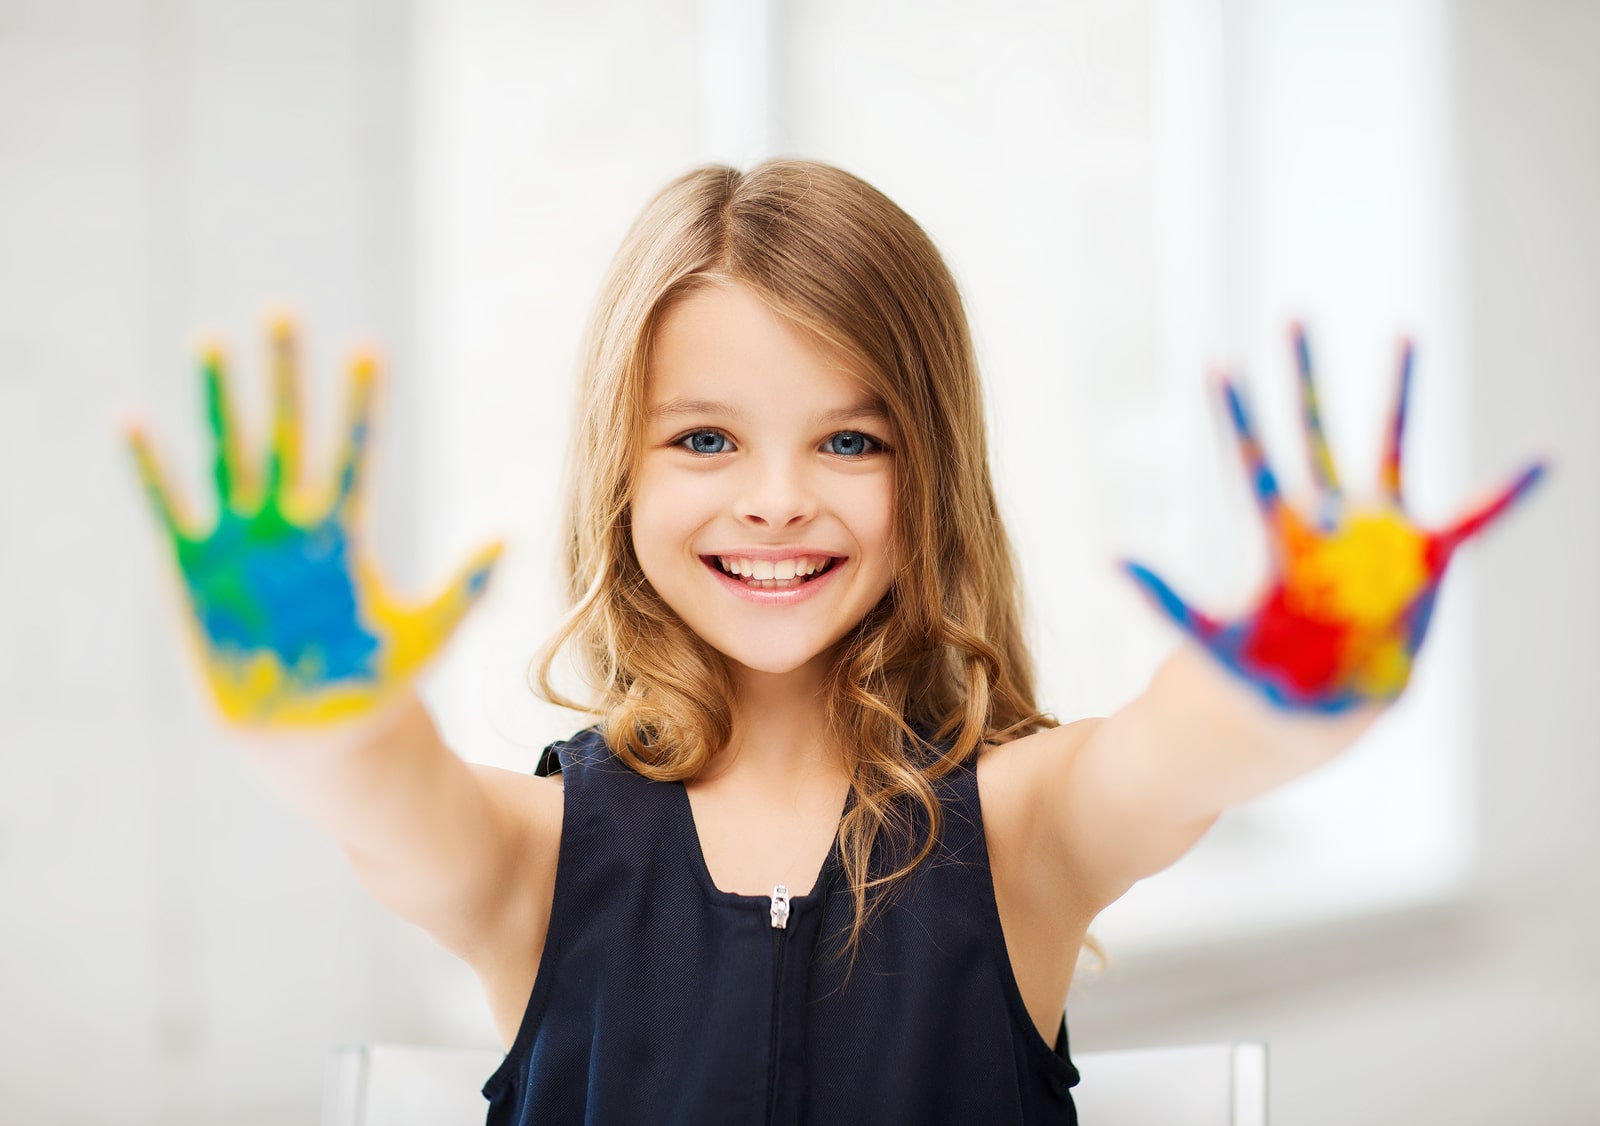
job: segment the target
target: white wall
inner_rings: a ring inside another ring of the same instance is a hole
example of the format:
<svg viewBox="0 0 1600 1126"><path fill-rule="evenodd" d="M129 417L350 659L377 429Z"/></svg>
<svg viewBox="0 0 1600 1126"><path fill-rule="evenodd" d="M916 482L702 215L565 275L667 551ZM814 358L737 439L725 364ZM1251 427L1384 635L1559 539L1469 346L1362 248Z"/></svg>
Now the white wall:
<svg viewBox="0 0 1600 1126"><path fill-rule="evenodd" d="M282 300L305 311L313 454L327 458L343 355L363 340L382 341L398 384L412 378L410 28L404 7L377 0L263 0L223 4L4 0L0 8L0 520L0 1120L31 1123L272 1124L315 1121L321 1063L332 1041L384 1034L421 1037L438 1024L425 995L395 987L410 938L361 897L332 846L282 811L214 741L178 639L168 566L116 429L133 412L145 417L198 513L208 513L197 346L203 334L223 339L238 365L241 412L261 425L265 316ZM406 580L413 530L405 501L414 415L402 390L384 405L375 518L377 547Z"/></svg>

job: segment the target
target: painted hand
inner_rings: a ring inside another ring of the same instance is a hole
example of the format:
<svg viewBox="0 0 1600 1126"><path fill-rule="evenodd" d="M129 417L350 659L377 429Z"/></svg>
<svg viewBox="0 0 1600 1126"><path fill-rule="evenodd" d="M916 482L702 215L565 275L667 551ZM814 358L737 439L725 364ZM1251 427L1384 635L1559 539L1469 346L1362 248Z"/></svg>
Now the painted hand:
<svg viewBox="0 0 1600 1126"><path fill-rule="evenodd" d="M1357 505L1344 498L1322 428L1308 350L1302 329L1293 327L1304 426L1319 497L1318 518L1309 521L1284 502L1236 387L1224 380L1222 391L1268 532L1274 570L1266 594L1254 611L1234 621L1221 622L1191 608L1147 567L1129 561L1123 566L1164 612L1220 662L1276 704L1287 709L1335 713L1365 702L1396 699L1409 680L1413 659L1425 637L1441 581L1455 549L1499 517L1543 476L1545 464L1533 462L1503 488L1441 531L1420 530L1402 509L1401 450L1413 356L1410 341L1403 343L1398 383L1380 475L1382 495L1377 504Z"/></svg>
<svg viewBox="0 0 1600 1126"><path fill-rule="evenodd" d="M210 531L199 531L174 500L147 438L136 426L127 432L143 486L173 547L186 589L191 628L209 688L225 718L239 725L301 727L325 724L372 710L389 697L436 654L484 589L501 544L479 549L441 594L421 605L403 605L392 596L359 548L355 532L376 370L371 357L357 357L350 373L350 424L332 488L306 489L299 480L301 436L293 336L288 324L278 324L273 333L275 418L264 478L246 469L220 354L208 351L202 364L212 436L218 517Z"/></svg>

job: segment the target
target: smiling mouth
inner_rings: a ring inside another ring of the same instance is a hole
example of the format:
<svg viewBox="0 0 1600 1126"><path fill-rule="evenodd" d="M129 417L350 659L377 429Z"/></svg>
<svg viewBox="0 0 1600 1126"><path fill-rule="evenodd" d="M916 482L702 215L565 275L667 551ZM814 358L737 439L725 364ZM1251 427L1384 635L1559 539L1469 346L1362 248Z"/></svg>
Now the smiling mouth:
<svg viewBox="0 0 1600 1126"><path fill-rule="evenodd" d="M727 556L702 556L706 564L752 590L784 590L798 588L814 580L832 569L839 557L811 555L773 561Z"/></svg>

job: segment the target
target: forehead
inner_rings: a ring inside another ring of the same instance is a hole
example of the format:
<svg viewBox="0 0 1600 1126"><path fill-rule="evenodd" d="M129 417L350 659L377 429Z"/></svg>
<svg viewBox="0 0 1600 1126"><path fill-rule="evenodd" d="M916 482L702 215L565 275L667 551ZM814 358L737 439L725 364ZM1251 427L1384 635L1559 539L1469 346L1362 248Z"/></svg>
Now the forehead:
<svg viewBox="0 0 1600 1126"><path fill-rule="evenodd" d="M861 376L853 360L841 350L776 313L747 287L730 282L701 287L674 303L663 316L653 337L645 387L646 412L651 420L695 413L710 405L734 408L730 414L777 413L842 417L885 414L881 400Z"/></svg>

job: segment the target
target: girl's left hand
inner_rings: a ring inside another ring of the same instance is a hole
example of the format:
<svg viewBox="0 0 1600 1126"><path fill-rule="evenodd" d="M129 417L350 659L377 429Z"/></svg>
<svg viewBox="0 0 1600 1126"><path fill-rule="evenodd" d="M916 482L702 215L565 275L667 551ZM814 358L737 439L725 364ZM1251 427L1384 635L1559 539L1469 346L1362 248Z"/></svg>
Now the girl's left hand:
<svg viewBox="0 0 1600 1126"><path fill-rule="evenodd" d="M1266 524L1274 569L1266 594L1254 610L1233 621L1220 621L1191 608L1158 576L1139 563L1125 562L1125 569L1155 600L1162 610L1220 662L1280 707L1299 711L1340 712L1365 702L1394 700L1408 683L1414 657L1424 640L1441 580L1456 548L1501 516L1544 475L1546 464L1534 461L1508 484L1441 531L1419 529L1402 508L1401 449L1413 355L1409 340L1403 343L1397 391L1381 469L1382 496L1377 504L1359 505L1345 499L1323 432L1305 336L1297 324L1292 331L1300 380L1303 421L1319 496L1319 513L1309 521L1284 502L1236 387L1224 380L1222 391Z"/></svg>

